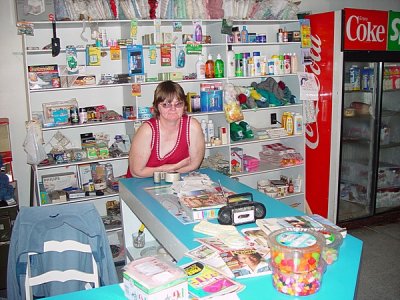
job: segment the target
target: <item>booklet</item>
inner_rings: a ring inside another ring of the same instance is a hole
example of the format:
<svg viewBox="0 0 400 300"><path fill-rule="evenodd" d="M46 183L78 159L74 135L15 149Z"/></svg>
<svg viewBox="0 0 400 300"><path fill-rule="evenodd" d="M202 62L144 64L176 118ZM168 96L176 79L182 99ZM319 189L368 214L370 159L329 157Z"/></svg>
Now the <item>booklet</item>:
<svg viewBox="0 0 400 300"><path fill-rule="evenodd" d="M268 234L274 231L284 228L297 228L310 229L318 231L329 230L335 230L341 233L344 238L347 234L347 230L338 226L327 219L317 214L312 215L308 215L288 217L260 219L256 220L256 224L266 233Z"/></svg>
<svg viewBox="0 0 400 300"><path fill-rule="evenodd" d="M225 294L241 291L245 286L226 276L217 270L203 263L199 262L192 262L182 267L188 277L188 286L189 294L193 297L201 299L206 299Z"/></svg>
<svg viewBox="0 0 400 300"><path fill-rule="evenodd" d="M248 248L246 249L238 249L222 252L221 251L220 255L226 264L233 273L235 278L241 278L259 276L270 274L273 273L268 260L262 254L255 249Z"/></svg>

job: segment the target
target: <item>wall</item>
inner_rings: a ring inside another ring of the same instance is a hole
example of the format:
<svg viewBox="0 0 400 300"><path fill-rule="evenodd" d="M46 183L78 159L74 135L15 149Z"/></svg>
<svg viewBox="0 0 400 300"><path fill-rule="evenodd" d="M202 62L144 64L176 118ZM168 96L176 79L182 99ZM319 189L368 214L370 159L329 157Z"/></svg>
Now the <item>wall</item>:
<svg viewBox="0 0 400 300"><path fill-rule="evenodd" d="M13 156L13 167L16 180L18 179L20 206L29 206L30 188L30 167L26 163L26 155L23 149L23 142L25 138L25 122L27 119L27 110L23 68L22 46L21 37L16 34L16 27L15 0L2 0L2 8L0 12L0 22L1 38L5 44L0 49L0 82L0 117L6 117L10 119L11 140ZM396 0L382 0L378 1L372 0L338 0L334 1L326 0L302 0L300 6L300 11L309 11L316 13L341 9L345 7L352 7L370 9L380 9L400 11L400 1Z"/></svg>

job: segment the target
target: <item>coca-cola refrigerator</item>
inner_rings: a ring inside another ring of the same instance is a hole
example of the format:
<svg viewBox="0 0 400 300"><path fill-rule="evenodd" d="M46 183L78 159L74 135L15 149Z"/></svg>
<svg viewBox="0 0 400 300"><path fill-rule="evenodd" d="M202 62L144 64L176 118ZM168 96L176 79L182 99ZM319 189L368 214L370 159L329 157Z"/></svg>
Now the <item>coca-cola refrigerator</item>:
<svg viewBox="0 0 400 300"><path fill-rule="evenodd" d="M340 11L309 15L312 45L310 52L312 63L306 67L307 72L314 73L320 90L318 100L314 102L316 120L306 124L306 200L312 212L320 214L336 222L344 222L368 217L400 207L400 12L356 9L347 8Z"/></svg>

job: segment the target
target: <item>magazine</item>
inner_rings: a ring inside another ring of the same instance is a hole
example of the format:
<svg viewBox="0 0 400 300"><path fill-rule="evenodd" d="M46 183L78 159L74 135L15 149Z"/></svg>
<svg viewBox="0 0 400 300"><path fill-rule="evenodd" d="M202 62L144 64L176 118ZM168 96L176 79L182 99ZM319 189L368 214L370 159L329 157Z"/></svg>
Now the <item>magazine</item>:
<svg viewBox="0 0 400 300"><path fill-rule="evenodd" d="M193 221L214 218L218 217L218 212L220 208L226 205L227 201L225 197L220 193L215 190L214 191L198 190L186 195L178 197L183 209L189 218L190 217Z"/></svg>
<svg viewBox="0 0 400 300"><path fill-rule="evenodd" d="M205 238L198 238L195 240L214 249L220 252L228 251L232 248L226 244L220 239L217 237L207 237Z"/></svg>
<svg viewBox="0 0 400 300"><path fill-rule="evenodd" d="M202 299L206 299L220 295L235 292L241 291L244 287L243 285L226 276L217 270L201 262L193 262L182 267L188 277L188 286L189 294L193 297Z"/></svg>
<svg viewBox="0 0 400 300"><path fill-rule="evenodd" d="M226 264L232 272L235 278L241 278L259 276L270 274L272 273L268 258L267 260L264 255L263 255L255 249L251 248L245 249L236 249L220 253L220 255Z"/></svg>
<svg viewBox="0 0 400 300"><path fill-rule="evenodd" d="M207 246L203 244L185 253L185 255L193 259L194 260L199 261L215 268L222 272L225 275L229 277L233 277L233 274L219 255L219 253L217 250Z"/></svg>
<svg viewBox="0 0 400 300"><path fill-rule="evenodd" d="M272 218L260 219L256 220L256 224L266 233L268 234L274 231L284 228L297 228L310 229L320 231L328 229L335 230L341 233L344 238L347 233L346 229L340 227L319 215L314 214L312 215L296 216L290 217Z"/></svg>
<svg viewBox="0 0 400 300"><path fill-rule="evenodd" d="M253 247L264 255L269 255L270 251L269 249L267 235L263 230L258 227L254 227L252 228L245 228L241 230L241 231L244 236L248 241L249 246Z"/></svg>

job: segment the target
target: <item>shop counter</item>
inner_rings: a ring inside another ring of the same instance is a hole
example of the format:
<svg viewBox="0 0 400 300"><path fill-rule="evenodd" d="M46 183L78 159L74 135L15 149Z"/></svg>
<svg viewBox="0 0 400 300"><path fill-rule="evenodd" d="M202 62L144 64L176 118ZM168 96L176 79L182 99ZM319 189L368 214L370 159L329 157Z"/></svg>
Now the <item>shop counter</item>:
<svg viewBox="0 0 400 300"><path fill-rule="evenodd" d="M126 228L125 220L132 217L131 213L146 226L146 230L157 240L180 265L191 261L184 256L185 252L200 245L193 239L207 236L193 231L195 223L183 224L147 192L145 188L150 188L155 186L152 178L132 178L120 180L120 195L122 208L122 216L124 220L124 235L131 235L137 228ZM249 278L237 279L247 287L238 294L239 298L245 300L272 299L276 300L283 299L305 299L309 300L316 299L353 299L355 295L363 242L348 233L341 247L338 261L328 266L323 278L320 290L313 295L298 297L291 296L280 293L273 287L271 275ZM202 169L201 172L206 174L215 182L220 181L224 187L236 193L252 192L255 201L263 203L268 211L266 217L280 217L302 215L303 213L280 202L229 177L209 169ZM73 293L74 300L85 299L124 299L120 285L114 285L108 287ZM56 297L48 298L54 300L71 299L72 294L67 298L63 295ZM238 229L257 226L254 224L238 225Z"/></svg>

